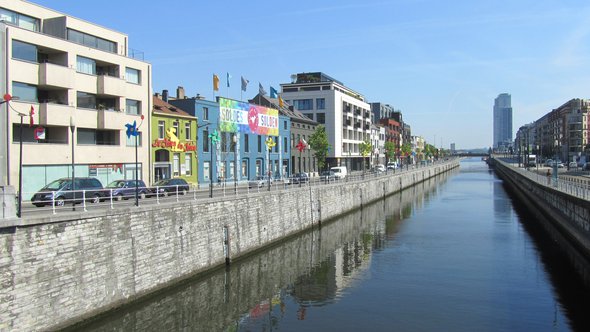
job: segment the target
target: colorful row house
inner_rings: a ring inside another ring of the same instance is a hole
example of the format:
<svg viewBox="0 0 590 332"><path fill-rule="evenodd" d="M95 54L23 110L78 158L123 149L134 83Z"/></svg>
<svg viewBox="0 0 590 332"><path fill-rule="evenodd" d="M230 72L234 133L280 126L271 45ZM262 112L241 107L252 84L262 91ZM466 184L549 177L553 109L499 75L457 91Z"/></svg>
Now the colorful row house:
<svg viewBox="0 0 590 332"><path fill-rule="evenodd" d="M153 97L152 125L151 150L152 148L153 182L164 179L175 178L181 178L190 183L197 184L197 142L196 138L197 122L196 117L168 103L157 97Z"/></svg>
<svg viewBox="0 0 590 332"><path fill-rule="evenodd" d="M290 161L291 152L290 117L279 115L278 110L249 103L221 97L217 97L217 102L208 101L198 97L183 98L180 93L179 98L169 99L169 103L178 107L199 119L197 132L198 142L198 158L199 162L198 179L200 186L206 186L211 183L238 182L256 179L257 177L270 175L274 178L281 178L288 177L291 172Z"/></svg>

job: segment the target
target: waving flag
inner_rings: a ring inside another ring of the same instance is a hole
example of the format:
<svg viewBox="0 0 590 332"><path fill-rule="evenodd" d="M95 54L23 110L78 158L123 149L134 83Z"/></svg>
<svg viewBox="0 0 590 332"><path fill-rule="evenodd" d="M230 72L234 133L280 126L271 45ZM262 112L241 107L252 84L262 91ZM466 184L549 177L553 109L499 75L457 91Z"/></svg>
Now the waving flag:
<svg viewBox="0 0 590 332"><path fill-rule="evenodd" d="M259 94L264 95L266 95L266 92L261 84L259 82Z"/></svg>
<svg viewBox="0 0 590 332"><path fill-rule="evenodd" d="M245 92L247 88L247 86L249 82L249 80L245 79L242 75L241 80L241 90Z"/></svg>
<svg viewBox="0 0 590 332"><path fill-rule="evenodd" d="M30 120L29 118L30 122L29 120L30 124L30 126L31 128L34 124L34 119L33 117L35 113L34 111L34 107L32 105L29 113Z"/></svg>
<svg viewBox="0 0 590 332"><path fill-rule="evenodd" d="M213 90L215 91L219 91L219 77L215 74L213 74Z"/></svg>
<svg viewBox="0 0 590 332"><path fill-rule="evenodd" d="M270 98L277 98L278 94L277 95L277 90L271 86L270 89Z"/></svg>
<svg viewBox="0 0 590 332"><path fill-rule="evenodd" d="M227 81L227 86L229 89L230 85L230 80L232 77L229 72L225 73L228 75L226 75Z"/></svg>

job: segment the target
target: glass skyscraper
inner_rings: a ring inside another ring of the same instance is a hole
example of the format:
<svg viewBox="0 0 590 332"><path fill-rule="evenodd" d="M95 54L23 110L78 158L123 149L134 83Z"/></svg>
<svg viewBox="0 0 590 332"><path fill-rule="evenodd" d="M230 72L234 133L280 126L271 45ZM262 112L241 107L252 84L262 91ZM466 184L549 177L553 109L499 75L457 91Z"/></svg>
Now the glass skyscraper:
<svg viewBox="0 0 590 332"><path fill-rule="evenodd" d="M495 98L493 112L493 148L500 150L507 150L512 144L513 137L512 126L512 118L511 95L506 93L502 93Z"/></svg>

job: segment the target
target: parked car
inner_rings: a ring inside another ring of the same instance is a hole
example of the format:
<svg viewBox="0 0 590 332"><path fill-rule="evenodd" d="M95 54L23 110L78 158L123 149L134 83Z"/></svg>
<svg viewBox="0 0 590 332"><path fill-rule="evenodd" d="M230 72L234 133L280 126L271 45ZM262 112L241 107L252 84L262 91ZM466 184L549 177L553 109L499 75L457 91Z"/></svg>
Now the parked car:
<svg viewBox="0 0 590 332"><path fill-rule="evenodd" d="M152 191L145 185L144 181L140 180L137 181L133 180L117 180L112 182L105 187L106 191L106 197L110 196L112 191L113 199L119 200L127 199L135 197L136 182L137 182L138 192L139 197L143 199L151 195Z"/></svg>
<svg viewBox="0 0 590 332"><path fill-rule="evenodd" d="M576 169L578 168L578 164L574 161L573 161L569 163L568 166L569 169Z"/></svg>
<svg viewBox="0 0 590 332"><path fill-rule="evenodd" d="M320 174L320 179L326 181L333 181L337 178L335 172L333 171L322 171Z"/></svg>
<svg viewBox="0 0 590 332"><path fill-rule="evenodd" d="M547 159L545 162L545 166L550 167L552 166L553 162L553 160L551 159Z"/></svg>
<svg viewBox="0 0 590 332"><path fill-rule="evenodd" d="M74 179L74 186L72 191L72 178L63 178L53 181L42 188L32 196L31 201L35 206L40 207L47 205L63 206L69 202L81 203L84 197L89 203L99 203L105 195L101 182L97 178L84 177Z"/></svg>
<svg viewBox="0 0 590 332"><path fill-rule="evenodd" d="M267 176L257 176L256 178L249 181L248 183L248 187L251 188L260 188L266 186L264 185L268 185L269 177ZM270 179L271 186L273 182L272 176Z"/></svg>
<svg viewBox="0 0 590 332"><path fill-rule="evenodd" d="M294 173L290 179L290 180L292 184L297 184L301 183L305 184L305 183L309 182L309 176L305 173Z"/></svg>
<svg viewBox="0 0 590 332"><path fill-rule="evenodd" d="M344 179L347 175L347 170L346 166L339 166L335 167L331 167L330 170L334 172L336 178L339 179Z"/></svg>
<svg viewBox="0 0 590 332"><path fill-rule="evenodd" d="M561 160L556 160L552 162L551 166L552 166L553 168L554 164L556 164L558 168L562 168L565 167L565 166Z"/></svg>
<svg viewBox="0 0 590 332"><path fill-rule="evenodd" d="M396 162L389 162L387 165L387 170L396 170L394 169L398 168L398 166Z"/></svg>
<svg viewBox="0 0 590 332"><path fill-rule="evenodd" d="M154 188L152 188L152 193L162 196L167 196L170 194L182 194L184 195L188 193L190 189L189 184L184 179L176 178L166 179L160 180L154 183Z"/></svg>

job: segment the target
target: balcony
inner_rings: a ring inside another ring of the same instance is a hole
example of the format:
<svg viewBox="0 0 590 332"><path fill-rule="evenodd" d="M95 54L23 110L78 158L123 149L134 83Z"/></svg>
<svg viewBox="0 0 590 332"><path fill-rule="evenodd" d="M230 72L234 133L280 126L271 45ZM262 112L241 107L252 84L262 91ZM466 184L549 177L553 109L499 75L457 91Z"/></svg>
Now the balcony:
<svg viewBox="0 0 590 332"><path fill-rule="evenodd" d="M70 117L74 115L75 107L66 105L50 103L40 103L39 106L39 124L46 126L69 126L70 122Z"/></svg>
<svg viewBox="0 0 590 332"><path fill-rule="evenodd" d="M122 112L114 110L98 110L97 127L99 129L120 129L120 130L124 129L125 118L125 114Z"/></svg>
<svg viewBox="0 0 590 332"><path fill-rule="evenodd" d="M45 62L47 63L40 63L38 77L39 75L39 86L48 86L66 88L70 89L74 87L75 77L75 73L74 69L67 67Z"/></svg>
<svg viewBox="0 0 590 332"><path fill-rule="evenodd" d="M97 93L100 95L121 96L125 96L126 81L118 77L114 77L106 75L99 75L98 78L97 89L98 87Z"/></svg>

